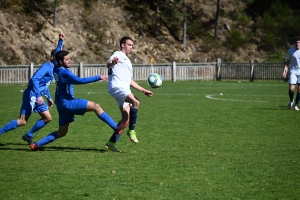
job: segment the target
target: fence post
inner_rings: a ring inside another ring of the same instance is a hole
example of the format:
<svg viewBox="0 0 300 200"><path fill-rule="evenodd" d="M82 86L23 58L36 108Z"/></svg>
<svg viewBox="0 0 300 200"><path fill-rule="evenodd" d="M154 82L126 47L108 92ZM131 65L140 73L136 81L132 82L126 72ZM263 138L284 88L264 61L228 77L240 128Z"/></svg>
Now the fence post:
<svg viewBox="0 0 300 200"><path fill-rule="evenodd" d="M221 68L220 70L221 66L221 59L219 58L217 58L216 67L216 80L220 81L221 79L220 72Z"/></svg>
<svg viewBox="0 0 300 200"><path fill-rule="evenodd" d="M172 78L173 82L176 82L176 63L174 60L172 66L172 70L173 74L172 72Z"/></svg>
<svg viewBox="0 0 300 200"><path fill-rule="evenodd" d="M83 62L80 62L79 67L79 74L78 72L79 76L79 77L83 78Z"/></svg>
<svg viewBox="0 0 300 200"><path fill-rule="evenodd" d="M32 63L30 63L29 77L30 80L33 75L34 65L33 63Z"/></svg>
<svg viewBox="0 0 300 200"><path fill-rule="evenodd" d="M253 82L254 80L254 64L253 60L250 60L250 82Z"/></svg>

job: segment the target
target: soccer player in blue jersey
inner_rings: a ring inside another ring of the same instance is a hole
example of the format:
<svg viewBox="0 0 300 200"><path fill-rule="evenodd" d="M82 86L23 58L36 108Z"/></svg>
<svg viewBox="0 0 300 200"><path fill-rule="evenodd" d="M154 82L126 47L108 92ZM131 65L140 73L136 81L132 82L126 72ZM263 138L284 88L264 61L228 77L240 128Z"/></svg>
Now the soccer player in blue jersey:
<svg viewBox="0 0 300 200"><path fill-rule="evenodd" d="M114 130L121 130L127 127L121 124L119 126L107 113L103 111L99 104L84 99L76 98L74 96L73 84L85 84L95 82L101 80L105 81L109 78L105 75L88 77L86 78L81 78L73 74L69 69L71 61L70 56L68 51L61 51L56 54L55 58L58 64L54 69L54 75L56 83L55 103L58 111L59 117L59 129L51 133L39 141L30 145L31 150L37 150L38 148L66 135L68 131L69 124L75 120L75 115L83 115L87 112L93 111L97 116L100 119L110 126Z"/></svg>
<svg viewBox="0 0 300 200"><path fill-rule="evenodd" d="M51 51L50 60L49 62L43 63L40 67L35 73L30 80L23 94L23 100L22 105L20 110L20 114L19 118L11 121L4 126L0 128L0 135L5 132L12 130L20 126L25 126L33 111L38 113L42 117L35 124L26 134L22 136L22 139L32 145L32 138L35 132L39 130L52 120L51 114L50 114L49 110L53 105L53 101L50 94L48 87L51 83L53 79L53 69L55 62L54 56L57 52L62 50L64 38L64 34L60 32L59 37L58 44L55 50ZM45 102L43 96L47 97L48 106Z"/></svg>
<svg viewBox="0 0 300 200"><path fill-rule="evenodd" d="M120 50L113 53L110 57L107 64L108 72L108 93L112 95L116 101L119 108L122 114L122 118L119 123L126 127L129 122L129 130L126 132L132 142L137 143L138 141L135 130L136 123L137 119L137 115L140 102L138 98L134 96L129 87L131 87L145 94L146 96L151 97L153 94L153 92L142 87L138 84L132 79L133 74L132 69L132 64L130 60L127 56L132 50L133 46L133 39L129 37L123 37L120 41ZM119 140L123 130L117 130L113 134L105 146L105 150L110 150L116 152L121 152L115 147L115 143Z"/></svg>
<svg viewBox="0 0 300 200"><path fill-rule="evenodd" d="M294 93L296 83L297 85L297 90L298 88L295 105L294 109L299 112L298 104L300 100L300 37L296 37L295 42L295 46L291 47L287 52L284 65L283 74L283 78L286 78L288 70L290 64L290 69L289 86L289 90L288 90L290 101L288 104L287 109L292 109L294 101Z"/></svg>

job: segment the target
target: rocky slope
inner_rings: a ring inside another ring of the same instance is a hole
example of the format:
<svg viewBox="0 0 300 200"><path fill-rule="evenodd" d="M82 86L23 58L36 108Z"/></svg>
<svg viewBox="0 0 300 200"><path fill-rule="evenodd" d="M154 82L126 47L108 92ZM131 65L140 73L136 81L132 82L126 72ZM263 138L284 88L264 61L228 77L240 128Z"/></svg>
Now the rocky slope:
<svg viewBox="0 0 300 200"><path fill-rule="evenodd" d="M174 61L179 62L195 62L214 61L217 57L229 62L247 62L251 59L259 62L264 60L266 53L258 50L256 44L250 44L245 48L232 51L223 46L210 46L201 39L193 40L187 39L187 48L183 47L182 42L176 40L166 32L164 36L156 39L152 37L148 37L132 31L131 27L126 25L126 21L130 19L130 14L115 3L108 4L104 2L95 5L89 15L94 16L97 21L102 24L104 36L101 40L97 40L97 35L86 28L86 18L83 18L84 12L82 4L77 2L71 1L60 6L57 12L57 25L55 29L53 26L53 16L47 17L40 14L35 15L35 20L21 13L17 7L7 10L1 8L0 19L0 43L1 47L0 54L0 64L27 64L31 62L39 64L48 60L50 51L55 48L57 41L59 32L64 32L66 36L64 49L70 51L72 62L75 63L81 62L88 63L105 63L109 56L112 52L119 49L119 42L120 38L126 35L132 37L135 41L134 50L130 56L133 63L146 64L150 62L149 56L153 55L157 64ZM200 5L202 12L203 21L213 18L215 14L216 4L209 1L203 0ZM224 33L230 29L230 24L233 23L230 19L222 18L219 23L220 27L219 33L221 40L226 40ZM224 0L222 4L222 9L229 10L234 8L233 0ZM215 27L211 27L211 31L206 34L213 35Z"/></svg>

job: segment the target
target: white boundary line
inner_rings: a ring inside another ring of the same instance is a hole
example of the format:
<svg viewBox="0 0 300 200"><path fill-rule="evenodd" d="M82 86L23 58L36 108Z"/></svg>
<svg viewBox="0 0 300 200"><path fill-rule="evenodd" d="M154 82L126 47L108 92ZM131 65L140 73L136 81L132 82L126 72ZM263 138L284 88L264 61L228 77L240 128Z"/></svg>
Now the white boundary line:
<svg viewBox="0 0 300 200"><path fill-rule="evenodd" d="M210 99L219 100L233 101L246 102L257 102L264 103L268 103L268 101L258 101L244 100L230 99L217 98L213 96L216 96L216 94L208 94L210 95L206 95L205 97ZM244 94L243 96L245 96Z"/></svg>

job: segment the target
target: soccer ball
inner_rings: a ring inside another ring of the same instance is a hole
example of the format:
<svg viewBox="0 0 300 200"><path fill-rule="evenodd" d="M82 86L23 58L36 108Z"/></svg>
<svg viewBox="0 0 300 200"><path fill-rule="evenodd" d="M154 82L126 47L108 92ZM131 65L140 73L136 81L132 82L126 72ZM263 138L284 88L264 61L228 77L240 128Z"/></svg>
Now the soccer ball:
<svg viewBox="0 0 300 200"><path fill-rule="evenodd" d="M162 84L162 78L159 74L155 73L153 73L148 76L147 81L148 85L152 88L159 88Z"/></svg>

